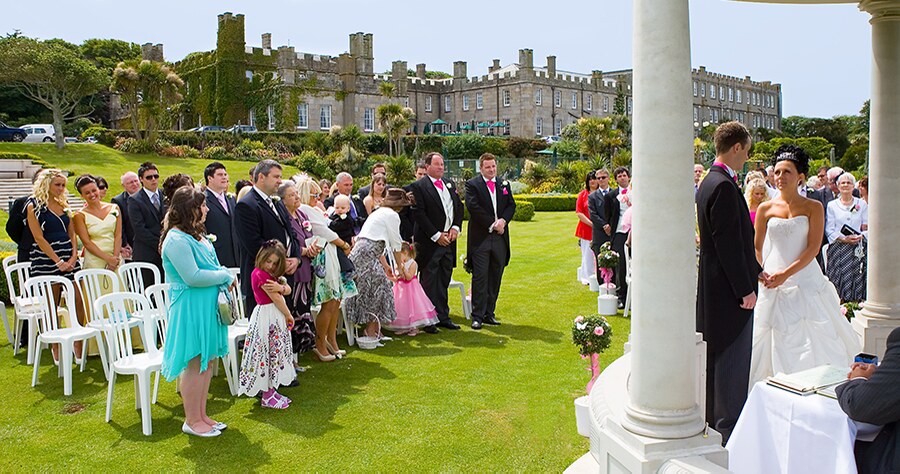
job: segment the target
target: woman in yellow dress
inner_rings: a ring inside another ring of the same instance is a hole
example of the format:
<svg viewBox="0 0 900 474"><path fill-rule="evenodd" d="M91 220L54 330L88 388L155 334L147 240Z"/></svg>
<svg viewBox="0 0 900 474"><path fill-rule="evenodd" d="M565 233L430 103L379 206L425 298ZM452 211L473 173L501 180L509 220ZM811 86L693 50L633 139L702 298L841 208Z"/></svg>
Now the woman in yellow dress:
<svg viewBox="0 0 900 474"><path fill-rule="evenodd" d="M90 175L82 175L75 182L76 188L85 202L83 209L75 214L74 221L75 229L85 249L82 269L107 269L115 272L121 263L121 243L122 227L121 212L117 205L101 201L99 188L96 179ZM112 290L108 281L103 279L102 293L106 294Z"/></svg>

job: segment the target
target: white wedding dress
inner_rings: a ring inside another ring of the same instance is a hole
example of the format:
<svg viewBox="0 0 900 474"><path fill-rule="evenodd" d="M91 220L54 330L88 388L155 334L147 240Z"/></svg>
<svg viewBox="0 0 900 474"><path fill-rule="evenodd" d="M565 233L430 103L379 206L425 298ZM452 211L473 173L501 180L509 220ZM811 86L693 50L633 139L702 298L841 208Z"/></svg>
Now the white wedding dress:
<svg viewBox="0 0 900 474"><path fill-rule="evenodd" d="M760 284L754 317L750 388L758 381L780 372L791 373L826 364L849 369L854 357L861 349L860 339L841 312L839 297L834 286L823 274L817 263L814 259L804 268L790 277L781 286L770 289ZM788 219L774 217L769 219L762 254L764 271L770 274L784 269L797 259L807 246L809 227L808 216L798 216Z"/></svg>

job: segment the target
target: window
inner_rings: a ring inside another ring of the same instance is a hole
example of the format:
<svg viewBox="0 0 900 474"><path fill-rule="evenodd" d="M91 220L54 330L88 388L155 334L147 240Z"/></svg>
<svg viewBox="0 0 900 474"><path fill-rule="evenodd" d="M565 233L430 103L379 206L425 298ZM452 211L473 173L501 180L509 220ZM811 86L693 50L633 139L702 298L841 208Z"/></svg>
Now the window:
<svg viewBox="0 0 900 474"><path fill-rule="evenodd" d="M554 94L554 103L557 108L561 107L561 91L555 91Z"/></svg>
<svg viewBox="0 0 900 474"><path fill-rule="evenodd" d="M432 97L430 96L426 96L425 99L425 111L427 112L431 112L432 110Z"/></svg>
<svg viewBox="0 0 900 474"><path fill-rule="evenodd" d="M539 88L535 90L535 105L539 105L538 106L542 105L542 90L543 89Z"/></svg>
<svg viewBox="0 0 900 474"><path fill-rule="evenodd" d="M477 91L476 96L476 109L479 110L483 109L483 93Z"/></svg>
<svg viewBox="0 0 900 474"><path fill-rule="evenodd" d="M696 97L698 96L698 85L697 81L693 81L693 96Z"/></svg>
<svg viewBox="0 0 900 474"><path fill-rule="evenodd" d="M469 102L469 96L464 94L462 98L463 104L462 106L464 111L468 111L470 107Z"/></svg>
<svg viewBox="0 0 900 474"><path fill-rule="evenodd" d="M701 83L700 86L700 93L701 97L705 97L706 95L706 87L705 83Z"/></svg>
<svg viewBox="0 0 900 474"><path fill-rule="evenodd" d="M717 97L717 88L715 85L711 85L709 91L709 95L710 99L716 99Z"/></svg>
<svg viewBox="0 0 900 474"><path fill-rule="evenodd" d="M404 106L405 107L409 107L409 98L408 96L403 98Z"/></svg>
<svg viewBox="0 0 900 474"><path fill-rule="evenodd" d="M320 110L320 129L324 129L327 130L331 128L332 124L332 105L323 105Z"/></svg>
<svg viewBox="0 0 900 474"><path fill-rule="evenodd" d="M448 95L444 97L444 112L449 112L451 111L451 107L452 97Z"/></svg>
<svg viewBox="0 0 900 474"><path fill-rule="evenodd" d="M511 95L509 90L503 90L502 95L503 106L505 107L509 107L511 103Z"/></svg>
<svg viewBox="0 0 900 474"><path fill-rule="evenodd" d="M573 109L577 109L578 105L578 99L577 94L578 93L574 92L571 95L571 108Z"/></svg>
<svg viewBox="0 0 900 474"><path fill-rule="evenodd" d="M693 109L693 121L695 122L699 122L699 108L695 106Z"/></svg>
<svg viewBox="0 0 900 474"><path fill-rule="evenodd" d="M588 94L586 98L586 110L591 111L592 109L592 94Z"/></svg>
<svg viewBox="0 0 900 474"><path fill-rule="evenodd" d="M510 120L509 118L504 118L503 120L505 124L504 131L504 135L510 135L510 131L511 127Z"/></svg>
<svg viewBox="0 0 900 474"><path fill-rule="evenodd" d="M370 132L375 130L375 108L364 108L364 120L363 124L364 131Z"/></svg>
<svg viewBox="0 0 900 474"><path fill-rule="evenodd" d="M728 99L730 102L734 102L734 89L731 87L729 87L728 90Z"/></svg>
<svg viewBox="0 0 900 474"><path fill-rule="evenodd" d="M725 87L723 86L719 86L719 99L723 101L725 100Z"/></svg>
<svg viewBox="0 0 900 474"><path fill-rule="evenodd" d="M736 94L738 103L742 103L742 91L741 89L737 89Z"/></svg>
<svg viewBox="0 0 900 474"><path fill-rule="evenodd" d="M604 112L609 112L609 98L608 96L604 96L602 102L603 113Z"/></svg>
<svg viewBox="0 0 900 474"><path fill-rule="evenodd" d="M633 101L631 97L627 97L626 99L627 107L627 115L632 115Z"/></svg>
<svg viewBox="0 0 900 474"><path fill-rule="evenodd" d="M559 136L561 133L562 127L562 123L561 119L556 119L554 126L554 135Z"/></svg>
<svg viewBox="0 0 900 474"><path fill-rule="evenodd" d="M248 81L252 81L253 77L253 71L251 70L246 70L245 72L245 76Z"/></svg>
<svg viewBox="0 0 900 474"><path fill-rule="evenodd" d="M539 136L543 135L543 122L541 117L537 117L535 121L535 134Z"/></svg>
<svg viewBox="0 0 900 474"><path fill-rule="evenodd" d="M255 112L252 108L249 111L248 123L249 125L255 127L256 125L255 116Z"/></svg>
<svg viewBox="0 0 900 474"><path fill-rule="evenodd" d="M298 105L298 123L297 128L303 129L307 129L309 125L309 104L303 103Z"/></svg>
<svg viewBox="0 0 900 474"><path fill-rule="evenodd" d="M274 130L275 128L275 113L274 106L270 104L267 108L268 122L268 130Z"/></svg>

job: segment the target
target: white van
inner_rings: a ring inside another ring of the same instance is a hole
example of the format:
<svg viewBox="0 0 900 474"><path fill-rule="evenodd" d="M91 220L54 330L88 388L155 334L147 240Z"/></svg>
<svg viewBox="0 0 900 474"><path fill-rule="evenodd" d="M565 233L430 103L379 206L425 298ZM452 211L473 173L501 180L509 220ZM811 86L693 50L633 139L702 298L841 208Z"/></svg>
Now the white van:
<svg viewBox="0 0 900 474"><path fill-rule="evenodd" d="M21 127L25 131L26 136L23 142L35 143L44 142L53 142L55 139L55 127L51 124L28 124Z"/></svg>

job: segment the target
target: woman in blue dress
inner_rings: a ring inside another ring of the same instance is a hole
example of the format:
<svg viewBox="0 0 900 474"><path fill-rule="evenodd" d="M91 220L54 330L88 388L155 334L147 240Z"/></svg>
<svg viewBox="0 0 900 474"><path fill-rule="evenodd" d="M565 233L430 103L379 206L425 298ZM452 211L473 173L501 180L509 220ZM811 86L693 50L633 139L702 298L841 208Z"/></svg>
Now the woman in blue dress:
<svg viewBox="0 0 900 474"><path fill-rule="evenodd" d="M217 303L219 290L233 284L234 278L227 268L219 264L212 244L205 234L204 223L208 209L205 195L188 185L175 191L171 199L162 236L161 251L166 282L170 284L170 304L162 367L162 374L170 381L181 375L181 391L185 412L185 422L182 427L183 433L204 437L218 436L227 426L210 418L206 413L206 403L211 376L210 362L227 354L227 327L218 320Z"/></svg>

